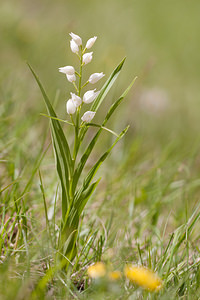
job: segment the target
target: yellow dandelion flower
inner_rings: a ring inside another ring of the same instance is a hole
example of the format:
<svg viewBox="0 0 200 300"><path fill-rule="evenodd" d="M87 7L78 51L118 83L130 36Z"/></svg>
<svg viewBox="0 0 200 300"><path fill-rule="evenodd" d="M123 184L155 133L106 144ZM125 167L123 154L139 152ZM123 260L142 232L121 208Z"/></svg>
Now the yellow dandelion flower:
<svg viewBox="0 0 200 300"><path fill-rule="evenodd" d="M139 267L132 265L127 265L126 267L125 265L124 273L127 278L134 283L150 291L158 291L162 288L163 284L161 279L152 271L144 267Z"/></svg>
<svg viewBox="0 0 200 300"><path fill-rule="evenodd" d="M105 276L106 272L106 269L104 263L100 262L98 262L93 265L88 267L88 273L89 277L94 278L99 278Z"/></svg>
<svg viewBox="0 0 200 300"><path fill-rule="evenodd" d="M116 271L109 272L108 275L108 276L111 281L115 281L120 279L121 277L121 272L116 270Z"/></svg>

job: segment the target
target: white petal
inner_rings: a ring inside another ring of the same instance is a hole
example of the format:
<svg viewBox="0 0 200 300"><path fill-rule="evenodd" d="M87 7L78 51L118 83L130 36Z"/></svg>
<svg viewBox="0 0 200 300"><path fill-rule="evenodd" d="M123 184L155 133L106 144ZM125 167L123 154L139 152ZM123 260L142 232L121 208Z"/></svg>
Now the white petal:
<svg viewBox="0 0 200 300"><path fill-rule="evenodd" d="M82 101L81 97L77 96L77 95L71 92L70 95L71 93L72 100L73 100L76 107L79 107L81 105Z"/></svg>
<svg viewBox="0 0 200 300"><path fill-rule="evenodd" d="M73 39L70 41L70 47L73 53L78 53L79 51L79 47Z"/></svg>
<svg viewBox="0 0 200 300"><path fill-rule="evenodd" d="M71 99L67 101L66 105L67 113L70 114L74 114L76 110L76 107L72 99Z"/></svg>
<svg viewBox="0 0 200 300"><path fill-rule="evenodd" d="M88 52L90 53L85 53L83 56L83 63L86 64L90 63L92 59L93 52Z"/></svg>
<svg viewBox="0 0 200 300"><path fill-rule="evenodd" d="M86 111L88 112L85 112L81 119L82 119L82 121L87 123L91 122L91 121L94 117L96 113L97 112L90 111Z"/></svg>
<svg viewBox="0 0 200 300"><path fill-rule="evenodd" d="M59 72L63 73L67 75L73 75L75 72L75 70L73 66L64 66L66 67L61 67L59 68Z"/></svg>
<svg viewBox="0 0 200 300"><path fill-rule="evenodd" d="M92 47L95 42L97 38L95 35L94 37L89 39L86 44L86 48L89 49Z"/></svg>
<svg viewBox="0 0 200 300"><path fill-rule="evenodd" d="M71 36L74 41L78 46L82 45L82 39L80 38L81 37L71 32L69 35Z"/></svg>
<svg viewBox="0 0 200 300"><path fill-rule="evenodd" d="M67 78L69 82L75 82L76 81L76 77L74 73L73 75L66 75Z"/></svg>
<svg viewBox="0 0 200 300"><path fill-rule="evenodd" d="M90 90L86 92L83 96L83 102L87 104L91 103L97 96L99 92L94 93L96 92L95 91L96 89L92 90Z"/></svg>
<svg viewBox="0 0 200 300"><path fill-rule="evenodd" d="M101 73L95 73L90 76L88 81L92 84L94 84L100 80L101 78L105 76L105 73L104 75L102 71Z"/></svg>

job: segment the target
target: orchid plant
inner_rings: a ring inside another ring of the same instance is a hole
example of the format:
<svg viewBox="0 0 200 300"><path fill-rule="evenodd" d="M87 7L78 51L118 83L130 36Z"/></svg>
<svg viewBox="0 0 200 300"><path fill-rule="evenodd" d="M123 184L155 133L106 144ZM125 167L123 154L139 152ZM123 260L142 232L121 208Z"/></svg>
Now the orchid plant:
<svg viewBox="0 0 200 300"><path fill-rule="evenodd" d="M75 91L70 93L71 97L66 104L67 113L71 120L63 120L58 118L42 85L39 79L29 64L29 67L36 80L43 95L47 110L50 119L52 140L55 155L57 171L61 187L62 215L59 228L59 236L57 246L57 256L63 267L67 269L75 257L77 252L77 241L80 217L86 204L96 188L100 180L92 181L99 167L109 154L118 141L122 138L127 131L129 126L128 126L119 134L107 128L106 124L112 115L124 98L134 83L135 78L122 95L113 103L108 111L102 124L101 125L91 122L107 94L117 78L123 66L125 59L118 65L104 84L100 91L96 91L96 89L91 89L83 93L83 90L87 85L94 84L105 76L102 72L92 74L86 82L82 84L83 74L83 70L87 64L91 62L93 57L93 52L86 52L93 46L96 41L97 37L90 38L84 48L81 37L73 33L70 33L71 38L70 45L72 52L76 54L80 63L80 68L77 72L73 66L66 66L59 68L59 72L64 73L68 81L73 84ZM84 178L81 178L86 163L100 135L104 129L115 136L115 140L108 150L103 153ZM96 127L97 131L82 154L80 160L77 159L80 151L80 147L90 126ZM74 145L70 146L61 126L60 121L74 127ZM90 109L81 115L82 106L90 104Z"/></svg>

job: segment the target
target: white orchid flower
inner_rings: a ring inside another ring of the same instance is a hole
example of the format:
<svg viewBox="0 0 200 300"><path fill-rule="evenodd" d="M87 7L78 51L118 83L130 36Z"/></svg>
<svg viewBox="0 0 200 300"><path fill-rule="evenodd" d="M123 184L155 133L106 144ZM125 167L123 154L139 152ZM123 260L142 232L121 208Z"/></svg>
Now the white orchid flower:
<svg viewBox="0 0 200 300"><path fill-rule="evenodd" d="M74 102L75 106L78 107L81 105L82 101L81 97L80 97L75 94L71 92L70 95L71 93L71 98Z"/></svg>
<svg viewBox="0 0 200 300"><path fill-rule="evenodd" d="M81 119L82 121L87 123L91 122L91 121L94 117L96 113L97 112L90 111L86 111L88 112L85 112Z"/></svg>
<svg viewBox="0 0 200 300"><path fill-rule="evenodd" d="M82 44L82 39L80 38L81 37L71 32L70 34L69 34L75 43L79 46L83 45Z"/></svg>
<svg viewBox="0 0 200 300"><path fill-rule="evenodd" d="M83 63L86 64L90 63L92 59L93 52L91 52L83 54Z"/></svg>
<svg viewBox="0 0 200 300"><path fill-rule="evenodd" d="M72 83L76 81L76 77L74 73L73 75L66 75L66 76L68 80L68 81Z"/></svg>
<svg viewBox="0 0 200 300"><path fill-rule="evenodd" d="M73 66L64 66L66 67L61 67L59 68L59 72L63 73L67 75L74 75L75 74L75 70Z"/></svg>
<svg viewBox="0 0 200 300"><path fill-rule="evenodd" d="M94 101L97 96L98 96L99 92L100 91L96 92L95 91L96 89L92 90L90 90L86 92L83 96L83 102L87 104L88 104Z"/></svg>
<svg viewBox="0 0 200 300"><path fill-rule="evenodd" d="M95 35L94 37L89 39L86 44L86 48L89 49L93 46L97 38Z"/></svg>
<svg viewBox="0 0 200 300"><path fill-rule="evenodd" d="M105 73L104 75L102 71L101 73L94 73L90 76L88 81L90 82L88 83L94 84L100 80L101 78L105 76Z"/></svg>
<svg viewBox="0 0 200 300"><path fill-rule="evenodd" d="M70 115L75 113L76 109L76 107L74 101L71 99L69 99L66 104L66 109L68 114L70 114Z"/></svg>
<svg viewBox="0 0 200 300"><path fill-rule="evenodd" d="M73 39L70 41L70 47L72 52L74 53L78 53L79 51L79 47Z"/></svg>

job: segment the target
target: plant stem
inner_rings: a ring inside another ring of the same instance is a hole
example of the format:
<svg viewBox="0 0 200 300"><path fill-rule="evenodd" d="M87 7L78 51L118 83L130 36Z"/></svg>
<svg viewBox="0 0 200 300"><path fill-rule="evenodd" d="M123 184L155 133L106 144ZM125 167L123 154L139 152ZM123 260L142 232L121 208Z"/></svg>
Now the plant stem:
<svg viewBox="0 0 200 300"><path fill-rule="evenodd" d="M87 81L81 88L81 89L84 88L88 83L89 85L89 81Z"/></svg>
<svg viewBox="0 0 200 300"><path fill-rule="evenodd" d="M78 134L79 136L79 118L81 106L80 105L77 109L76 117L75 130L75 135L74 148L73 155L74 165L75 163L75 162L77 154ZM78 96L80 97L81 93L81 89L82 89L81 85L82 77L82 55L83 57L82 45L80 48L81 51L80 62L79 80L78 92Z"/></svg>
<svg viewBox="0 0 200 300"><path fill-rule="evenodd" d="M74 87L77 93L78 93L78 89L74 81L73 83Z"/></svg>

